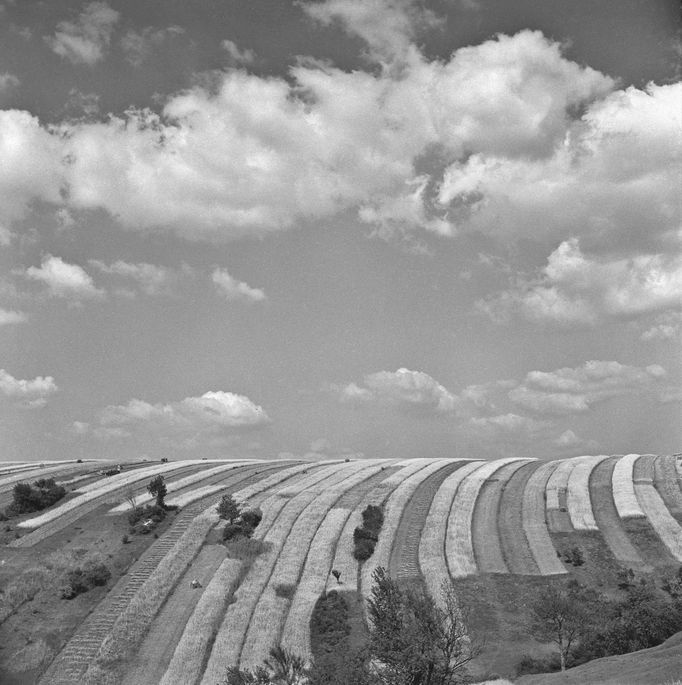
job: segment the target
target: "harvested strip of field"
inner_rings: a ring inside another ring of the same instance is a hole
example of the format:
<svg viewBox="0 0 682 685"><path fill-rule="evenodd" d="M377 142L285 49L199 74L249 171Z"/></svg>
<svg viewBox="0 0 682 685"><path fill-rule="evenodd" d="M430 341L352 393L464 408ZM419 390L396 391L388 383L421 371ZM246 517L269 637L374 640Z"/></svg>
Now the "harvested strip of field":
<svg viewBox="0 0 682 685"><path fill-rule="evenodd" d="M635 482L635 490L639 503L656 532L675 559L682 563L682 529L665 505L664 501L651 483L638 479Z"/></svg>
<svg viewBox="0 0 682 685"><path fill-rule="evenodd" d="M393 578L404 579L420 579L419 554L420 541L426 520L434 497L444 480L467 462L454 461L429 476L419 484L403 510L399 525L396 532L389 562L388 570Z"/></svg>
<svg viewBox="0 0 682 685"><path fill-rule="evenodd" d="M263 663L271 648L278 645L291 598L287 596L282 597L277 590L278 585L295 589L299 581L313 537L327 514L340 496L380 470L381 465L374 462L359 462L344 469L345 477L327 486L310 504L296 520L278 558L268 583L260 597L251 618L239 661L241 667L252 668ZM327 546L335 544L338 533L333 527L328 533L335 533L335 538L324 541ZM327 572L323 576L326 581Z"/></svg>
<svg viewBox="0 0 682 685"><path fill-rule="evenodd" d="M476 573L477 567L474 554L472 530L472 520L477 498L484 482L505 465L519 461L519 458L507 458L484 463L481 467L465 478L457 489L456 500L451 508L446 535L445 548L450 575L454 578Z"/></svg>
<svg viewBox="0 0 682 685"><path fill-rule="evenodd" d="M545 498L547 482L555 469L561 464L558 460L541 464L529 479L523 495L523 507L522 511L523 529L525 533L534 558L542 575L565 574L567 570L558 558L549 533L545 516Z"/></svg>
<svg viewBox="0 0 682 685"><path fill-rule="evenodd" d="M573 528L567 509L567 498L568 484L571 473L583 457L577 457L572 459L562 460L550 476L546 488L546 515L550 531L555 532L571 532Z"/></svg>
<svg viewBox="0 0 682 685"><path fill-rule="evenodd" d="M641 455L633 454L629 454L619 458L615 466L613 474L612 489L615 505L618 513L621 518L636 517L643 517L644 513L639 503L634 490L634 465Z"/></svg>
<svg viewBox="0 0 682 685"><path fill-rule="evenodd" d="M503 554L498 525L501 497L508 481L519 469L528 464L530 460L520 460L505 465L483 482L476 500L472 518L472 537L475 562L480 572L485 573L510 573Z"/></svg>
<svg viewBox="0 0 682 685"><path fill-rule="evenodd" d="M630 540L641 556L648 563L666 573L677 570L680 564L667 548L646 516L621 519L621 523Z"/></svg>
<svg viewBox="0 0 682 685"><path fill-rule="evenodd" d="M88 469L92 469L92 465L68 465L64 464L47 468L33 469L35 468L16 470L0 478L0 492L11 491L16 483L21 482L32 482L37 479L42 478L58 478L61 473L65 475L79 472Z"/></svg>
<svg viewBox="0 0 682 685"><path fill-rule="evenodd" d="M450 583L450 577L445 552L445 542L447 534L447 524L456 495L462 481L477 469L483 466L485 462L473 461L462 466L444 480L433 498L425 523L419 547L419 564L421 573L430 594L437 602L441 602L441 589L444 583Z"/></svg>
<svg viewBox="0 0 682 685"><path fill-rule="evenodd" d="M223 465L200 471L179 479L167 482L167 492L174 493L188 486L192 485L229 470L252 463L249 461L235 461ZM135 506L141 506L154 500L154 496L146 492L135 498ZM129 502L125 502L111 509L109 513L114 514L122 513L132 509L133 505Z"/></svg>
<svg viewBox="0 0 682 685"><path fill-rule="evenodd" d="M299 516L315 497L314 493L304 491L289 499L274 496L272 506L281 507L278 515L269 529L261 529L266 516L256 530L256 536L272 546L266 552L257 558L243 582L234 594L234 601L228 607L212 648L202 679L202 685L214 685L223 678L226 667L237 663L252 614L260 596L267 584L278 557L294 524ZM332 465L320 470L330 480L326 481L333 484L347 475L343 468L351 465ZM262 508L265 514L268 508L264 503Z"/></svg>
<svg viewBox="0 0 682 685"><path fill-rule="evenodd" d="M583 457L571 472L568 481L567 506L572 525L575 530L598 530L590 498L589 482L591 473L596 466L608 458L606 455Z"/></svg>
<svg viewBox="0 0 682 685"><path fill-rule="evenodd" d="M451 460L426 460L426 465L400 483L388 498L385 505L384 521L374 553L363 565L361 569L361 586L362 594L366 601L370 595L372 584L372 576L375 569L380 566L387 568L389 563L395 537L402 515L403 510L421 482L444 467L451 463Z"/></svg>
<svg viewBox="0 0 682 685"><path fill-rule="evenodd" d="M655 474L654 484L669 510L679 520L680 515L682 515L682 492L679 485L677 472L675 467L676 459L674 455L662 455L657 457L654 464Z"/></svg>
<svg viewBox="0 0 682 685"><path fill-rule="evenodd" d="M128 669L122 685L138 685L142 683L158 683L162 678L173 655L174 648L202 594L202 588L192 588L191 583L196 579L201 583L202 587L207 585L225 558L225 548L221 545L208 545L201 549L196 558L188 567L154 621L145 639ZM185 685L190 681L184 680Z"/></svg>
<svg viewBox="0 0 682 685"><path fill-rule="evenodd" d="M645 563L638 551L633 545L623 526L615 505L612 492L613 472L618 459L614 458L600 462L594 469L589 484L594 516L597 527L602 532L605 541L615 557L623 566L642 571L651 571L651 567Z"/></svg>
<svg viewBox="0 0 682 685"><path fill-rule="evenodd" d="M634 467L633 478L635 485L639 482L642 482L648 484L653 484L655 473L655 465L656 455L641 455L639 459L635 462Z"/></svg>
<svg viewBox="0 0 682 685"><path fill-rule="evenodd" d="M498 510L498 517L497 521L502 554L510 573L524 575L540 575L540 571L535 560L523 528L523 496L527 483L531 476L540 465L536 460L522 466L512 474L502 491Z"/></svg>

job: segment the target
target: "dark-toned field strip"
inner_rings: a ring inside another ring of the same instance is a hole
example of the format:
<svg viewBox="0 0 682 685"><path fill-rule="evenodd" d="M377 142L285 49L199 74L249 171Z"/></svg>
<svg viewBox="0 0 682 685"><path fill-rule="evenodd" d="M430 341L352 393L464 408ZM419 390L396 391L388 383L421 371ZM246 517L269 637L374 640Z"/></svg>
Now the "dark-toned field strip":
<svg viewBox="0 0 682 685"><path fill-rule="evenodd" d="M394 540L389 562L389 571L392 577L403 580L421 580L421 573L419 563L419 545L422 531L424 527L433 498L443 482L448 476L462 466L467 461L456 461L451 464L447 464L421 482L403 510Z"/></svg>
<svg viewBox="0 0 682 685"><path fill-rule="evenodd" d="M648 483L653 483L655 475L655 471L654 467L656 456L654 455L641 455L635 462L633 476L634 482L638 481Z"/></svg>
<svg viewBox="0 0 682 685"><path fill-rule="evenodd" d="M546 514L549 527L551 533L570 533L575 531L571 521L568 511L567 492L567 488L563 487L558 490L559 509L547 509Z"/></svg>
<svg viewBox="0 0 682 685"><path fill-rule="evenodd" d="M656 488L670 512L674 516L679 520L682 513L682 492L675 464L676 459L673 455L657 456L654 465L654 484Z"/></svg>
<svg viewBox="0 0 682 685"><path fill-rule="evenodd" d="M144 478L139 482L126 484L92 499L80 505L49 522L27 533L18 539L11 542L9 546L23 548L32 546L59 532L82 517L94 511L106 502L116 501L129 489L135 494L146 491L146 483ZM202 466L198 465L192 465L178 470L174 475L197 471Z"/></svg>
<svg viewBox="0 0 682 685"><path fill-rule="evenodd" d="M498 514L498 523L499 537L503 557L511 574L532 575L540 575L540 570L529 545L523 526L523 494L529 478L542 463L536 461L523 466L514 473L506 484L500 499Z"/></svg>
<svg viewBox="0 0 682 685"><path fill-rule="evenodd" d="M39 681L40 685L74 685L84 673L89 665L95 658L103 642L119 616L177 541L187 529L193 519L207 508L219 495L214 493L186 507L178 514L168 530L148 548L86 619L59 654ZM268 476L272 472L290 465L286 464L271 466L264 468L262 464L245 467L238 467L232 478L225 481L225 487L245 487Z"/></svg>
<svg viewBox="0 0 682 685"><path fill-rule="evenodd" d="M606 543L618 561L625 566L634 570L650 572L652 568L645 562L640 553L633 544L624 527L616 508L613 496L612 482L613 470L619 458L615 457L604 461L597 465L592 472L589 483L590 498L596 523L603 536Z"/></svg>

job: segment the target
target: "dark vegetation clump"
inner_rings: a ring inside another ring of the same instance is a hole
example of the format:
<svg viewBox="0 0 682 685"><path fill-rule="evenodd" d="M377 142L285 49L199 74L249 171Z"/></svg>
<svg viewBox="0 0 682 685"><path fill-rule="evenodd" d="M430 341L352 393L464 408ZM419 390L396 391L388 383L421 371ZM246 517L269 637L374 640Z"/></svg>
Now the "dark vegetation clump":
<svg viewBox="0 0 682 685"><path fill-rule="evenodd" d="M61 597L64 599L72 599L78 595L88 591L94 587L106 585L111 576L111 572L105 564L97 562L91 561L66 572L66 584L61 590Z"/></svg>
<svg viewBox="0 0 682 685"><path fill-rule="evenodd" d="M155 504L151 504L134 508L128 515L129 531L132 534L140 533L141 534L147 534L154 530L165 518L168 510Z"/></svg>
<svg viewBox="0 0 682 685"><path fill-rule="evenodd" d="M275 592L277 596L287 599L292 599L296 591L296 584L288 583L280 583L275 586Z"/></svg>
<svg viewBox="0 0 682 685"><path fill-rule="evenodd" d="M13 489L13 500L6 510L6 516L13 516L42 510L51 506L64 497L66 493L65 488L57 484L53 478L36 480L32 485L28 483L17 483Z"/></svg>
<svg viewBox="0 0 682 685"><path fill-rule="evenodd" d="M361 527L356 527L353 534L354 546L354 557L359 561L363 562L370 558L374 551L383 522L383 512L380 506L372 505L368 505L362 513L363 523Z"/></svg>
<svg viewBox="0 0 682 685"><path fill-rule="evenodd" d="M320 648L316 651L329 654L348 652L348 638L350 634L349 615L349 608L346 600L338 591L330 590L319 598L314 609L311 624L311 633L315 638Z"/></svg>
<svg viewBox="0 0 682 685"><path fill-rule="evenodd" d="M230 494L223 496L216 508L219 517L227 522L223 530L223 541L226 542L251 538L255 530L260 523L263 516L262 512L259 508L251 509L242 509Z"/></svg>

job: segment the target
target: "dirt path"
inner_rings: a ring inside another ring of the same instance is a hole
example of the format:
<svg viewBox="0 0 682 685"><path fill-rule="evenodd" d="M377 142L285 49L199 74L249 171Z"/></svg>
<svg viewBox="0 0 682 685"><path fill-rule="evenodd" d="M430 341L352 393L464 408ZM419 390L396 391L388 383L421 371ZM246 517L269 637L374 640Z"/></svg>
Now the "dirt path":
<svg viewBox="0 0 682 685"><path fill-rule="evenodd" d="M527 538L523 528L523 493L530 477L541 464L538 462L530 462L514 472L504 489L500 500L498 522L500 542L503 556L511 574L534 575L540 575L540 570L534 558Z"/></svg>
<svg viewBox="0 0 682 685"><path fill-rule="evenodd" d="M123 685L139 685L143 683L158 683L163 676L173 655L176 645L182 634L186 624L207 584L226 555L224 546L217 544L205 546L180 580L153 623L151 629L131 664L123 681ZM194 590L190 584L193 579L198 579L202 587Z"/></svg>
<svg viewBox="0 0 682 685"><path fill-rule="evenodd" d="M420 483L404 509L395 535L389 563L389 571L392 577L404 580L420 581L421 575L419 564L419 544L422 532L433 498L444 480L467 461L458 461L443 467Z"/></svg>

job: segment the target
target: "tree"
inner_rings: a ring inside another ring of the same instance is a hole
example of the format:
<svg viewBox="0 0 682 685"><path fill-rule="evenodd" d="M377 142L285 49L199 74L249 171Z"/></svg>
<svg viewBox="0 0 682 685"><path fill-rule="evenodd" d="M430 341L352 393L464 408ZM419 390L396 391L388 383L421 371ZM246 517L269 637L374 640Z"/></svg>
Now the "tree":
<svg viewBox="0 0 682 685"><path fill-rule="evenodd" d="M443 583L439 604L420 586L403 589L392 579L383 567L378 567L373 574L374 583L368 605L368 610L371 623L369 649L372 659L381 663L377 671L380 681L386 685L452 685L466 679L466 665L480 653L480 646L473 643L467 635L464 618L460 610L451 584Z"/></svg>
<svg viewBox="0 0 682 685"><path fill-rule="evenodd" d="M537 600L532 607L531 630L540 641L551 641L558 646L561 670L565 671L567 659L573 647L582 635L588 631L591 624L590 616L587 610L586 598L582 594L579 587L562 588L555 585L550 585L540 593Z"/></svg>
<svg viewBox="0 0 682 685"><path fill-rule="evenodd" d="M216 508L216 510L220 518L226 520L231 523L240 515L240 508L238 504L234 499L231 494L228 494L223 496Z"/></svg>
<svg viewBox="0 0 682 685"><path fill-rule="evenodd" d="M165 508L164 499L167 493L167 487L165 484L163 475L159 475L150 481L147 487L148 492L154 497L156 498L156 505L161 508Z"/></svg>
<svg viewBox="0 0 682 685"><path fill-rule="evenodd" d="M236 668L229 668L227 674L227 685L306 685L308 681L309 670L304 659L280 647L276 647L270 650L270 656L265 661L264 665L254 670L240 670Z"/></svg>

